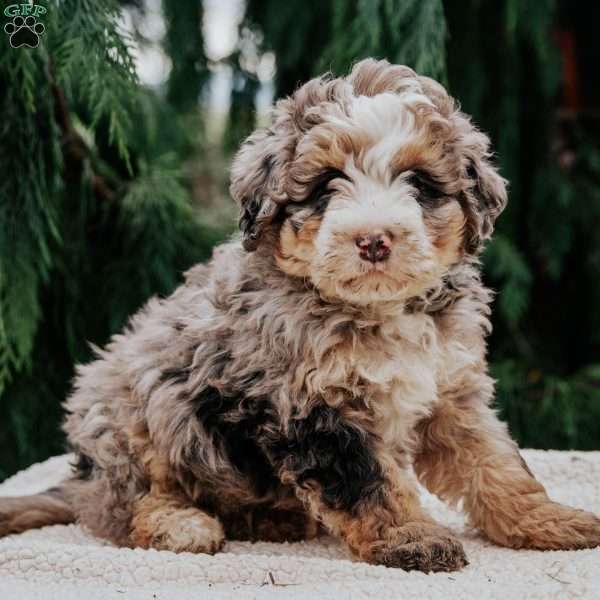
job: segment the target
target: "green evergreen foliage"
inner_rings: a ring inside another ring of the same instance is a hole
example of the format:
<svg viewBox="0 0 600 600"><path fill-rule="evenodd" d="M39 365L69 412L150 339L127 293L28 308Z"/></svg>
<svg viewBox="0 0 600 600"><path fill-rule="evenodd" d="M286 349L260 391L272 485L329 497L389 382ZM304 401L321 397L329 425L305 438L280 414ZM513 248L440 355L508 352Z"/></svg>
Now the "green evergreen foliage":
<svg viewBox="0 0 600 600"><path fill-rule="evenodd" d="M261 50L276 52L277 70L275 81L275 96L278 98L292 93L298 85L314 76L316 68L322 59L323 50L330 41L332 16L334 7L331 0L324 2L309 2L302 5L297 1L285 2L278 0L253 0L248 2L242 28L246 27L255 32L262 38ZM329 70L328 64L323 70Z"/></svg>
<svg viewBox="0 0 600 600"><path fill-rule="evenodd" d="M249 135L256 125L255 114L255 99L259 86L255 72L248 72L242 68L241 52L236 52L230 59L233 75L232 80L231 101L226 129L223 138L223 147L226 153L230 155L234 153L243 139Z"/></svg>
<svg viewBox="0 0 600 600"><path fill-rule="evenodd" d="M203 7L202 2L182 2L178 0L163 0L163 9L167 25L167 31L165 43L165 49L171 59L172 67L168 82L167 97L170 103L179 111L188 112L196 108L200 95L208 80L207 61L204 52L204 46L202 32Z"/></svg>
<svg viewBox="0 0 600 600"><path fill-rule="evenodd" d="M355 2L346 2L342 0L334 0L330 40L325 47L321 60L317 67L317 71L331 70L337 73L345 73L358 58L369 56L385 58L394 63L411 65L417 72L445 81L445 47L446 29L442 0L359 0Z"/></svg>
<svg viewBox="0 0 600 600"><path fill-rule="evenodd" d="M48 4L44 42L36 49L5 49L0 55L0 107L3 117L0 127L0 324L0 478L18 468L64 449L59 431L60 405L68 391L74 363L90 359L89 341L102 345L151 294L168 294L179 281L183 270L207 256L218 235L201 226L192 208L177 150L186 144L172 109L137 83L126 37L118 28L119 5L111 0L64 0Z"/></svg>

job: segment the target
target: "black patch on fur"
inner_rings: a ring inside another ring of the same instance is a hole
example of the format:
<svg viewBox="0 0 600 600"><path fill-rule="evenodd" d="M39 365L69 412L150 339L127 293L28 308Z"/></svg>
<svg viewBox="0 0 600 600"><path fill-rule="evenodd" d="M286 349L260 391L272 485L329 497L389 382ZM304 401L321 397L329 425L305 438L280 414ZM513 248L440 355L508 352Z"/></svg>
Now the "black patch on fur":
<svg viewBox="0 0 600 600"><path fill-rule="evenodd" d="M408 180L409 184L418 190L418 202L427 207L436 207L448 200L448 196L445 193L441 183L437 181L427 172L420 170L415 170Z"/></svg>
<svg viewBox="0 0 600 600"><path fill-rule="evenodd" d="M343 171L336 169L327 169L321 173L312 180L307 188L307 193L304 198L300 198L286 206L287 209L292 211L309 207L313 210L313 214L323 214L327 207L330 198L334 191L330 187L330 183L336 179L343 179L349 181L351 180Z"/></svg>
<svg viewBox="0 0 600 600"><path fill-rule="evenodd" d="M243 234L243 245L246 251L252 251L257 248L263 229L267 223L273 221L277 216L277 212L269 217L266 223L261 223L265 218L258 220L263 206L263 197L267 196L265 189L267 187L271 172L277 166L277 159L275 155L269 154L262 159L261 165L255 176L262 181L259 187L251 196L246 196L241 200L242 210L238 223L238 225Z"/></svg>
<svg viewBox="0 0 600 600"><path fill-rule="evenodd" d="M478 201L481 209L485 209L489 203L486 197L482 188L481 179L475 163L473 160L470 160L466 170L467 177L474 181L472 192L475 197Z"/></svg>
<svg viewBox="0 0 600 600"><path fill-rule="evenodd" d="M62 487L58 486L54 486L54 487L48 489L43 493L46 495L56 498L62 499L64 496L64 492Z"/></svg>
<svg viewBox="0 0 600 600"><path fill-rule="evenodd" d="M297 482L301 486L306 483L315 482L321 487L322 500L330 508L351 511L380 488L383 478L381 468L372 453L365 435L356 427L342 419L336 409L325 405L314 408L307 418L290 421L288 438L272 447L273 457L284 469L293 473Z"/></svg>
<svg viewBox="0 0 600 600"><path fill-rule="evenodd" d="M264 157L262 161L261 168L265 173L265 174L269 174L274 167L276 163L275 156L271 154L269 154Z"/></svg>
<svg viewBox="0 0 600 600"><path fill-rule="evenodd" d="M314 179L310 188L310 192L309 196L315 203L323 199L327 199L331 195L332 191L329 185L334 179L340 179L349 180L350 178L342 171L338 169L327 169Z"/></svg>
<svg viewBox="0 0 600 600"><path fill-rule="evenodd" d="M343 172L335 169L328 169L313 180L308 190L308 195L304 200L291 202L285 206L285 210L281 212L282 221L288 219L295 233L297 233L308 219L317 216L323 216L327 209L331 196L335 192L329 186L330 182L336 179L350 180Z"/></svg>
<svg viewBox="0 0 600 600"><path fill-rule="evenodd" d="M477 172L475 164L472 159L470 160L466 170L467 174L467 176L477 182L478 179Z"/></svg>
<svg viewBox="0 0 600 600"><path fill-rule="evenodd" d="M190 371L189 367L185 367L177 368L173 368L165 369L162 373L160 377L160 383L178 384L182 384L186 383L189 377L189 373Z"/></svg>
<svg viewBox="0 0 600 600"><path fill-rule="evenodd" d="M92 459L87 455L80 451L76 451L75 458L75 462L71 464L74 471L75 478L82 480L87 480L91 479L92 473L95 465Z"/></svg>
<svg viewBox="0 0 600 600"><path fill-rule="evenodd" d="M262 398L247 398L243 394L227 396L220 393L216 388L208 386L194 398L197 417L205 430L213 438L213 442L237 470L252 482L257 495L263 495L278 485L278 481L271 465L259 442L261 428L272 416L269 402Z"/></svg>

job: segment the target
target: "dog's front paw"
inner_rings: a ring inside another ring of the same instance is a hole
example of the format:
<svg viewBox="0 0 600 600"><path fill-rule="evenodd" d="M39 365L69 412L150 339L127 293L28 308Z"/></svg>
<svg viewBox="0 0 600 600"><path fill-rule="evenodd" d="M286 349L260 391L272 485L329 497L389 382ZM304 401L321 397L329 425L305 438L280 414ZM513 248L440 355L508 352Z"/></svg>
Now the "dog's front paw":
<svg viewBox="0 0 600 600"><path fill-rule="evenodd" d="M529 511L516 523L506 545L518 548L528 548L544 550L569 550L589 548L600 546L600 518L591 513L549 501L540 504Z"/></svg>
<svg viewBox="0 0 600 600"><path fill-rule="evenodd" d="M447 529L437 525L426 523L410 523L402 527L394 530L387 540L376 543L372 550L372 562L390 567L400 568L407 571L416 570L425 572L454 571L460 569L468 564L464 550L460 541L454 537Z"/></svg>

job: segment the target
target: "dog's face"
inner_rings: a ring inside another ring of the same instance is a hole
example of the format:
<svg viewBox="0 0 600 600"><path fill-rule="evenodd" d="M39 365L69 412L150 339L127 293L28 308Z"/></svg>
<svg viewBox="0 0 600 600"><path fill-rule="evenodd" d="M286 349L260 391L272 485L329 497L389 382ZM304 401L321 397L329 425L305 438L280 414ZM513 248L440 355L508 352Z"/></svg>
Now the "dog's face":
<svg viewBox="0 0 600 600"><path fill-rule="evenodd" d="M441 126L430 119L420 119L417 110L431 106L426 97L417 95L405 98L388 92L371 97L361 96L351 99L343 112L336 107L322 115L322 122L311 129L299 142L291 176L304 181L312 188L304 202L286 204L278 251L278 265L291 275L307 277L327 296L339 297L360 304L414 296L435 285L450 265L461 258L466 215L455 197L454 177L448 177L446 165L439 165L439 155L444 152L441 142Z"/></svg>
<svg viewBox="0 0 600 600"><path fill-rule="evenodd" d="M483 240L491 234L493 221L506 202L505 183L488 162L488 141L458 110L440 85L405 68L369 60L359 63L347 79L313 80L276 106L272 127L249 136L232 166L232 193L242 206L241 224L246 249L252 250L263 244L266 251L274 252L279 267L290 276L308 278L324 296L364 304L417 297L440 284L449 267L476 254Z"/></svg>

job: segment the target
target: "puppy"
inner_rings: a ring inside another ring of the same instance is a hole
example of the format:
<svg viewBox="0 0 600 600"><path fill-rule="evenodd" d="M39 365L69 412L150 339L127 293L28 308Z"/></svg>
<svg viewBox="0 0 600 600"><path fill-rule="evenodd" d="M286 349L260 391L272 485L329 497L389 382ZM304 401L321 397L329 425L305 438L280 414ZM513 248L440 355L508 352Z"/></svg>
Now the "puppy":
<svg viewBox="0 0 600 600"><path fill-rule="evenodd" d="M363 60L344 78L317 77L275 106L270 126L249 136L233 161L231 192L241 208L241 239L219 246L210 264L190 270L185 284L166 300L152 299L90 364L79 366L72 396L67 400L65 429L76 458L74 477L53 490L27 498L0 498L0 536L54 523L79 522L91 532L122 546L213 553L228 539L302 540L316 535L323 528L342 539L359 560L410 570L451 571L468 564L460 541L422 509L410 467L428 490L455 506L460 502L471 522L494 542L514 548L575 549L600 545L600 520L594 515L552 502L530 471L492 408L494 384L487 371L485 354L491 293L481 284L477 257L506 201L506 184L490 161L489 142L437 82L385 61Z"/></svg>

